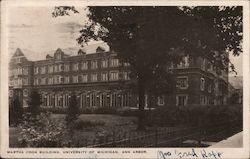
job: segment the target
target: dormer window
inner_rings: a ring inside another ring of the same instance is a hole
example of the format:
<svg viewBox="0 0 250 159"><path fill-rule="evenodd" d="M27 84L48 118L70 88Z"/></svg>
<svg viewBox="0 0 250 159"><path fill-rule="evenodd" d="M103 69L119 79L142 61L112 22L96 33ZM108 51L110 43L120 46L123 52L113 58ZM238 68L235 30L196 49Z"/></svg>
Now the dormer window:
<svg viewBox="0 0 250 159"><path fill-rule="evenodd" d="M105 49L104 48L99 46L98 48L97 46L96 53L98 53L105 52Z"/></svg>
<svg viewBox="0 0 250 159"><path fill-rule="evenodd" d="M47 56L46 54L46 59L51 59L52 57L48 54Z"/></svg>
<svg viewBox="0 0 250 159"><path fill-rule="evenodd" d="M86 53L84 50L80 49L79 48L78 55L85 55Z"/></svg>
<svg viewBox="0 0 250 159"><path fill-rule="evenodd" d="M61 54L57 54L56 59L60 60L61 58Z"/></svg>
<svg viewBox="0 0 250 159"><path fill-rule="evenodd" d="M56 60L61 60L62 58L63 53L61 49L59 49L61 48L57 49L54 56Z"/></svg>

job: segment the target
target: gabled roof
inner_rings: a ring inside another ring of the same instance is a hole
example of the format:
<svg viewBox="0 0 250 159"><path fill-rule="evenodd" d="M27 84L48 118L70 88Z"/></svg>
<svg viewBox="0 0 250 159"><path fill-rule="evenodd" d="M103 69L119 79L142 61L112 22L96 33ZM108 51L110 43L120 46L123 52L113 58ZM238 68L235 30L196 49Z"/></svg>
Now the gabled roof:
<svg viewBox="0 0 250 159"><path fill-rule="evenodd" d="M57 50L53 50L45 52L40 52L32 51L28 49L22 49L23 51L23 53L19 47L13 55L13 57L18 55L19 56L24 56L30 61L35 61L46 60L46 55L48 58L52 58L54 57L54 53L59 52L64 52L64 56L74 56L78 55L78 52L80 49L87 54L89 54L96 53L96 49L99 47L101 47L105 51L109 51L109 46L105 43L98 43L94 44L90 44L83 47L85 48L78 47L62 48L63 49L59 48Z"/></svg>
<svg viewBox="0 0 250 159"><path fill-rule="evenodd" d="M20 48L17 48L13 56L14 57L24 56L24 55Z"/></svg>
<svg viewBox="0 0 250 159"><path fill-rule="evenodd" d="M56 53L62 53L64 52L60 49L62 48L58 48L55 52Z"/></svg>

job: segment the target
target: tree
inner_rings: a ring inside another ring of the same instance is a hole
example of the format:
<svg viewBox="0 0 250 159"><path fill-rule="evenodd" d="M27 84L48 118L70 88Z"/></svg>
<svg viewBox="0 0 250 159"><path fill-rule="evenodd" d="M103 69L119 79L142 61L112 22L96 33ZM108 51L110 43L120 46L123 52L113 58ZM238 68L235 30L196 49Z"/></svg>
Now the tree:
<svg viewBox="0 0 250 159"><path fill-rule="evenodd" d="M173 6L165 7L153 6L149 7L113 6L92 6L88 8L89 12L88 15L89 21L80 32L81 34L77 40L79 44L84 45L91 40L102 40L108 43L112 50L116 51L118 56L122 61L130 63L133 78L137 81L137 90L139 98L139 116L138 129L144 129L144 107L145 103L144 98L146 91L155 89L160 86L171 86L171 81L164 80L164 82L160 82L159 78L172 76L170 71L161 66L169 66L171 62L178 63L181 61L183 56L188 54L191 57L197 57L199 56L207 58L217 68L217 72L228 69L228 64L230 64L231 70L234 71L234 66L230 63L229 56L229 51L238 56L242 51L242 6L233 7L222 6L202 7L181 7ZM68 7L66 10L61 7L56 7L54 16L68 15L70 10L75 11L75 8ZM158 71L162 75L155 75Z"/></svg>
<svg viewBox="0 0 250 159"><path fill-rule="evenodd" d="M72 95L71 96L69 102L69 104L66 117L65 120L66 120L66 124L69 126L73 122L78 119L79 113L79 108L76 95L74 94Z"/></svg>
<svg viewBox="0 0 250 159"><path fill-rule="evenodd" d="M28 112L32 114L31 115L35 117L36 116L39 114L40 110L40 105L42 104L40 95L36 89L35 89L33 90L32 90L29 98L28 105Z"/></svg>
<svg viewBox="0 0 250 159"><path fill-rule="evenodd" d="M19 97L17 96L15 96L13 100L14 101L9 102L12 104L10 104L9 115L9 120L10 124L12 124L16 125L20 123L22 121L23 109L19 100Z"/></svg>

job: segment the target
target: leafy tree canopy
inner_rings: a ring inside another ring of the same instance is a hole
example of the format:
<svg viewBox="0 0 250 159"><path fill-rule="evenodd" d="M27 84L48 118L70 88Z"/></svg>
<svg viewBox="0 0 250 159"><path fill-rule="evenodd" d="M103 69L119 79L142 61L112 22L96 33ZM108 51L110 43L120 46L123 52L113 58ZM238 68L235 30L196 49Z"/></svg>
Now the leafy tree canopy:
<svg viewBox="0 0 250 159"><path fill-rule="evenodd" d="M203 56L207 58L218 68L227 70L229 61L228 55L229 51L238 56L242 51L242 7L238 6L232 6L188 7L161 7L157 6L147 7L115 6L102 6L98 7L88 7L88 15L89 21L80 32L81 34L77 40L79 44L83 45L90 40L102 40L108 43L111 48L117 52L119 57L124 60L129 62L135 70L146 70L162 63L166 63L169 61L174 61L178 62L183 54L181 51L171 54L171 49L181 48L181 50L185 50L185 54L197 56ZM69 15L68 11L79 12L73 7L62 6L56 7L53 16ZM231 68L234 72L234 67L231 63Z"/></svg>
<svg viewBox="0 0 250 159"><path fill-rule="evenodd" d="M130 63L133 77L137 80L139 99L139 109L143 110L144 104L144 100L145 91L152 88L156 89L160 86L173 84L165 79L163 83L159 83L164 76L168 77L169 71L163 66L168 66L173 62L177 63L181 61L183 56L187 54L191 57L196 57L201 56L207 58L219 70L228 70L228 64L230 64L229 55L229 51L238 56L242 51L242 6L197 6L193 7L171 6L166 7L158 6L91 6L87 8L89 21L80 32L80 36L77 40L79 44L84 45L91 40L102 40L108 43L112 50L117 52L119 58L124 61ZM75 13L75 8L71 9L70 8L64 9L62 5L61 7L56 7L54 15L68 15L70 9ZM230 67L234 72L234 67L231 63Z"/></svg>

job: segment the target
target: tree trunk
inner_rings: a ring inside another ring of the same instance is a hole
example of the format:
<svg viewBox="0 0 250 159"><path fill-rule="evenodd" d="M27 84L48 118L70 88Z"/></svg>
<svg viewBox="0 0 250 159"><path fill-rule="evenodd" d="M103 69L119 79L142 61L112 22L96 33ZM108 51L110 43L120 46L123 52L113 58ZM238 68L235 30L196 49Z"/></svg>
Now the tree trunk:
<svg viewBox="0 0 250 159"><path fill-rule="evenodd" d="M139 80L138 83L138 90L139 106L138 122L138 125L137 129L140 130L145 130L145 117L144 113L145 99L145 87L142 82L143 82L143 80Z"/></svg>

